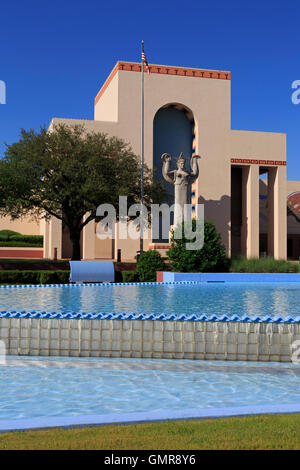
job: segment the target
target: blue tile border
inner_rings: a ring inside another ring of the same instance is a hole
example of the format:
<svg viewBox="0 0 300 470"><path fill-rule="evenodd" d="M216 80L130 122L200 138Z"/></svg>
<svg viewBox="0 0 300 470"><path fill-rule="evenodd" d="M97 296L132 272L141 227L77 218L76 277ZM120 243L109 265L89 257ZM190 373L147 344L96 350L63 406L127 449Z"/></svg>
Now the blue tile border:
<svg viewBox="0 0 300 470"><path fill-rule="evenodd" d="M142 412L128 413L78 416L64 417L51 417L0 421L0 433L11 431L23 431L33 429L47 429L55 427L61 427L65 428L78 427L99 426L111 424L128 424L169 420L185 420L198 419L221 418L237 416L247 416L271 414L283 414L300 413L300 404L280 404L276 405L260 405L232 407L197 409L175 410L165 410Z"/></svg>
<svg viewBox="0 0 300 470"><path fill-rule="evenodd" d="M163 282L178 282L182 281L191 282L201 282L205 283L210 282L221 282L232 283L249 282L247 283L256 282L260 283L263 282L300 282L300 273L185 273L167 272L163 272Z"/></svg>
<svg viewBox="0 0 300 470"><path fill-rule="evenodd" d="M290 316L284 317L278 316L274 317L267 316L261 317L257 315L252 318L246 315L240 317L237 315L229 316L225 315L214 315L210 316L193 314L189 316L183 314L178 316L174 314L167 315L163 313L159 315L130 312L132 313L116 312L95 312L91 313L81 312L65 312L13 311L8 311L4 310L0 312L0 318L24 318L61 319L89 319L94 320L98 319L105 320L147 320L170 321L229 322L258 323L275 323L300 324L300 315L294 318ZM48 287L59 288L63 287L68 288L96 286L100 288L119 286L134 286L153 285L157 286L168 285L176 285L199 284L199 281L190 281L186 281L127 283L104 283L60 284L30 285L14 285L0 286L1 289L43 288Z"/></svg>
<svg viewBox="0 0 300 470"><path fill-rule="evenodd" d="M34 288L57 287L71 287L69 288L78 287L87 287L92 286L103 287L126 286L156 285L158 286L163 285L167 285L180 284L178 285L187 284L198 284L200 281L191 281L187 280L185 281L176 281L154 282L144 282L122 283L80 283L58 284L35 284L5 285L0 285L0 289L29 288Z"/></svg>
<svg viewBox="0 0 300 470"><path fill-rule="evenodd" d="M128 320L173 321L214 322L230 322L253 323L299 324L300 324L300 316L294 317L283 317L277 316L273 318L268 316L262 317L256 316L252 318L247 316L238 317L236 314L230 317L226 315L213 315L209 317L205 315L195 315L187 316L183 314L179 316L173 314L169 315L163 314L157 315L153 314L133 313L118 313L114 312L108 313L96 313L74 312L70 313L62 312L43 312L33 311L29 312L25 311L0 311L0 318L42 319L79 319L92 320Z"/></svg>

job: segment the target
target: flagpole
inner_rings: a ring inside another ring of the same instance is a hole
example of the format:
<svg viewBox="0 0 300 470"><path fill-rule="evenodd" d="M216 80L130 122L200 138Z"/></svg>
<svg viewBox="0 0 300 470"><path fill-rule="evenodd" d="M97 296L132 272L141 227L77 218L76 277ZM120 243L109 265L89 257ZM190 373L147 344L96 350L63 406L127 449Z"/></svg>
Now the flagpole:
<svg viewBox="0 0 300 470"><path fill-rule="evenodd" d="M140 159L141 172L140 179L140 193L141 211L140 215L142 223L143 221L143 214L142 207L144 200L144 65L143 60L144 44L143 40L141 44L142 49L141 72L141 126ZM141 223L140 230L140 254L144 253L143 252L143 226Z"/></svg>

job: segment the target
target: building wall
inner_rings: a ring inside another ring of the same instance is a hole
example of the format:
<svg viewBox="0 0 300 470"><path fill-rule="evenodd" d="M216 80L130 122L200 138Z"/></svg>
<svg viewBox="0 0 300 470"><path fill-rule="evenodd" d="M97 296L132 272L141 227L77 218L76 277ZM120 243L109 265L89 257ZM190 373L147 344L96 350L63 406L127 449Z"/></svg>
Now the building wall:
<svg viewBox="0 0 300 470"><path fill-rule="evenodd" d="M229 152L232 158L252 159L265 161L263 160L279 161L286 162L286 134L281 133L263 132L252 131L230 130L230 139Z"/></svg>
<svg viewBox="0 0 300 470"><path fill-rule="evenodd" d="M102 88L97 96L95 101L94 118L97 121L105 121L118 122L118 108L119 86L119 78L117 74L112 78L112 80L108 82L107 87L102 87Z"/></svg>
<svg viewBox="0 0 300 470"><path fill-rule="evenodd" d="M10 230L18 232L24 235L38 235L43 234L43 230L42 230L40 221L27 217L21 219L11 220L10 217L0 217L0 230Z"/></svg>

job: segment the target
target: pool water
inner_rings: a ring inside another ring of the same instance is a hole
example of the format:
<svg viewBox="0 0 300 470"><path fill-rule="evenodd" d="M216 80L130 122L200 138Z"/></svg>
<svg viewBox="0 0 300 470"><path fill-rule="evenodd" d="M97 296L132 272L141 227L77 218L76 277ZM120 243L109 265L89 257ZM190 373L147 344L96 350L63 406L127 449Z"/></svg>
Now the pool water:
<svg viewBox="0 0 300 470"><path fill-rule="evenodd" d="M246 315L252 318L257 315L261 317L268 316L274 318L278 316L284 318L288 316L295 318L300 315L300 290L299 283L269 283L203 283L189 284L111 285L92 285L76 286L72 285L36 288L34 287L10 289L0 289L0 311L30 312L34 310L38 312L119 313L153 314L158 316L162 314L171 315L201 316L224 315L242 317Z"/></svg>
<svg viewBox="0 0 300 470"><path fill-rule="evenodd" d="M45 417L61 417L115 413L147 412L147 411L215 408L256 405L300 404L300 366L296 364L262 363L211 361L126 359L14 357L7 357L7 363L0 365L0 421Z"/></svg>

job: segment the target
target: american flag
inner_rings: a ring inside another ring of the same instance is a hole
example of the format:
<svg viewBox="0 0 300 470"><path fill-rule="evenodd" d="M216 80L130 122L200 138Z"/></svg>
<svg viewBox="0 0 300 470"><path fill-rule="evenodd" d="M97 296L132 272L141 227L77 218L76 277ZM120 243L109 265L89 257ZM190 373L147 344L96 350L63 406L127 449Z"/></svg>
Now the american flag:
<svg viewBox="0 0 300 470"><path fill-rule="evenodd" d="M145 64L146 69L148 73L149 74L150 74L150 70L146 57L144 50L144 44L142 41L142 60L143 64Z"/></svg>

